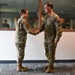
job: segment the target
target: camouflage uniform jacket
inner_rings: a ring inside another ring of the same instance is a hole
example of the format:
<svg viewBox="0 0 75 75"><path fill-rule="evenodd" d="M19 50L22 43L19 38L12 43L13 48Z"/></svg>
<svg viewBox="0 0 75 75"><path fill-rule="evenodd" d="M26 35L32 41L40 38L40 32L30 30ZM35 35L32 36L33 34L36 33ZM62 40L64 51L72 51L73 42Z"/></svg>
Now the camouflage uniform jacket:
<svg viewBox="0 0 75 75"><path fill-rule="evenodd" d="M16 30L15 41L17 43L25 43L27 38L27 33L28 31L26 26L24 22L27 22L25 18L24 20L22 17L18 19L16 26Z"/></svg>
<svg viewBox="0 0 75 75"><path fill-rule="evenodd" d="M59 16L57 14L53 13L52 15L46 15L43 20L42 25L42 27L40 27L40 32L43 31L44 31L45 36L45 40L46 42L52 39L54 41L55 40L59 40L62 34L62 26L61 25Z"/></svg>

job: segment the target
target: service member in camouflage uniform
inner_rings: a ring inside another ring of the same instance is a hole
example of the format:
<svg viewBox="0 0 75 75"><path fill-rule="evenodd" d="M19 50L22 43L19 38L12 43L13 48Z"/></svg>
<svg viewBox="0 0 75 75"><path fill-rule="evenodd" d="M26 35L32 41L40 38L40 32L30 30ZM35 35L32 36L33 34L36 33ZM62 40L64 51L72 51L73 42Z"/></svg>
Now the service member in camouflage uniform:
<svg viewBox="0 0 75 75"><path fill-rule="evenodd" d="M22 66L22 64L24 57L24 51L26 43L27 36L27 32L28 34L30 30L30 33L34 33L34 31L30 29L30 28L27 21L28 15L28 10L22 9L20 13L20 17L21 16L18 20L16 26L15 24L16 30L16 35L15 42L17 50L17 71L27 71L28 69L27 68Z"/></svg>
<svg viewBox="0 0 75 75"><path fill-rule="evenodd" d="M45 42L44 40L45 52L46 56L48 60L49 64L50 65L44 67L47 69L46 72L49 73L53 71L54 67L54 64L53 66L55 59L55 53L57 44L62 34L62 26L61 25L59 16L55 13L53 12L52 7L53 9L53 4L49 2L44 5L44 10L47 15L46 15L43 20L42 27L38 30L34 32L36 33L40 33L38 32L44 31L45 37L44 36Z"/></svg>

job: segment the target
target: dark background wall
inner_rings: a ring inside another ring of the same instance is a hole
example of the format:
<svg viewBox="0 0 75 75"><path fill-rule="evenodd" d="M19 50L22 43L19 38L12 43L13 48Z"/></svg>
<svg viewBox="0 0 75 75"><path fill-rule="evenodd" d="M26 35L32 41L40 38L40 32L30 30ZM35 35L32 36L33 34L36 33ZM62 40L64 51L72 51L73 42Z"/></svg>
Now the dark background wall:
<svg viewBox="0 0 75 75"><path fill-rule="evenodd" d="M75 19L75 14L62 14L58 13L58 15L62 18L64 18Z"/></svg>
<svg viewBox="0 0 75 75"><path fill-rule="evenodd" d="M11 28L14 28L14 20L15 16L17 18L19 18L19 13L17 12L0 12L0 28L1 26L1 22L2 24L1 19L2 18L11 18ZM62 14L56 13L62 18L64 18L75 19L75 14ZM30 12L29 14L29 18L35 18L36 16L36 12Z"/></svg>
<svg viewBox="0 0 75 75"><path fill-rule="evenodd" d="M19 13L17 12L0 12L0 21L1 21L1 18L11 18L11 28L14 28L14 20L15 16L17 18L19 18ZM32 18L36 17L36 13L31 12L30 14L29 12L29 17ZM2 22L0 22L0 27L1 27Z"/></svg>

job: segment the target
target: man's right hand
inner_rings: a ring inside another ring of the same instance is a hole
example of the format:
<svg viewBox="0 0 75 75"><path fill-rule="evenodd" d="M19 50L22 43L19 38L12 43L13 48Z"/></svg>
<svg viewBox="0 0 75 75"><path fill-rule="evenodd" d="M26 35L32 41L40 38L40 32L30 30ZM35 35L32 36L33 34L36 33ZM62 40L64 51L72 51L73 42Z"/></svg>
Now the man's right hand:
<svg viewBox="0 0 75 75"><path fill-rule="evenodd" d="M40 32L40 30L38 28L36 31L35 29L35 34L39 34Z"/></svg>

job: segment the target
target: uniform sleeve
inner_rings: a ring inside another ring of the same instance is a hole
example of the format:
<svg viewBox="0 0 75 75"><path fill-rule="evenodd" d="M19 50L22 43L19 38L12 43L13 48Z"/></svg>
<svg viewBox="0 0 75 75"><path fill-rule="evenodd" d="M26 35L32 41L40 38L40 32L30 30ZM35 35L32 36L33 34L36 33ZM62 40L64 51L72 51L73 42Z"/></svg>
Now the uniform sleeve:
<svg viewBox="0 0 75 75"><path fill-rule="evenodd" d="M44 29L45 27L45 17L42 22L42 24L39 30L40 30L41 33Z"/></svg>
<svg viewBox="0 0 75 75"><path fill-rule="evenodd" d="M28 22L26 21L24 21L24 29L25 29L28 34L29 32L30 26Z"/></svg>
<svg viewBox="0 0 75 75"><path fill-rule="evenodd" d="M55 26L56 32L56 36L55 40L58 40L59 42L61 35L62 37L62 26L60 22L60 19L58 15L56 15Z"/></svg>
<svg viewBox="0 0 75 75"><path fill-rule="evenodd" d="M35 33L33 29L31 29L29 24L26 20L24 24L25 24L25 29L27 33L35 35Z"/></svg>

